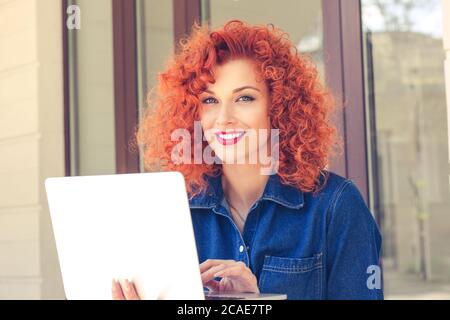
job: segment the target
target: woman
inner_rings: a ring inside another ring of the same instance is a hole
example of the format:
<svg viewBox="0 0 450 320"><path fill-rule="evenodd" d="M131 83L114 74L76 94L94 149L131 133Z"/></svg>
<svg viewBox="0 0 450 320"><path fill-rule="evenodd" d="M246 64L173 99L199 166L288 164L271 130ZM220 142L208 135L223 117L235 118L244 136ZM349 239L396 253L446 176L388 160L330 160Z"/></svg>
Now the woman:
<svg viewBox="0 0 450 320"><path fill-rule="evenodd" d="M327 164L337 145L336 130L328 121L334 106L329 93L321 87L316 68L304 57L299 54L285 33L272 26L252 26L235 19L220 29L211 32L205 27L195 25L189 38L181 42L180 52L170 60L164 72L160 73L154 108L148 110L137 133L138 142L144 146L144 158L147 168L182 172L186 180L203 284L210 290L265 293L284 293L291 299L383 299L380 263L381 236L376 223L353 182L326 170ZM117 299L138 299L132 283L113 281L113 296ZM180 141L180 128L192 139ZM201 127L200 139L195 139L198 135L197 125Z"/></svg>

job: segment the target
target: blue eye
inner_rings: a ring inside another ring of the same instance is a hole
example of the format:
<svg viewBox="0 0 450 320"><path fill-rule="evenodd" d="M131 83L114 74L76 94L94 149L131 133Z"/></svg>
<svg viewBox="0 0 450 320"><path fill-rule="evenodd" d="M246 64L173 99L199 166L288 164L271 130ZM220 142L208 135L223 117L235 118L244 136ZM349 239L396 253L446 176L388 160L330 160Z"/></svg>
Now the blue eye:
<svg viewBox="0 0 450 320"><path fill-rule="evenodd" d="M255 100L256 99L250 96L244 95L246 96L241 96L238 100L242 99L243 98L248 98L248 100L244 100L244 102L250 102Z"/></svg>
<svg viewBox="0 0 450 320"><path fill-rule="evenodd" d="M217 101L215 98L209 97L205 99L201 102L207 104L211 104L210 103L206 102L211 99Z"/></svg>

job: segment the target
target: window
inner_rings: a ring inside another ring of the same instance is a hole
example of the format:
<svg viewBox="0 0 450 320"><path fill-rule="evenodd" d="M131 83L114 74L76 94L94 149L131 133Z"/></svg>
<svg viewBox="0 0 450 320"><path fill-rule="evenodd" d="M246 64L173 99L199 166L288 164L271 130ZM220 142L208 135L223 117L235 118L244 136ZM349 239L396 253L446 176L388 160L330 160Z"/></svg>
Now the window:
<svg viewBox="0 0 450 320"><path fill-rule="evenodd" d="M173 52L174 48L173 9L173 5L172 1L144 0L136 0L137 31L138 73L138 88L139 110L140 118L144 109L147 105L147 98L150 96L152 88L156 86L158 72L162 70L166 61ZM144 172L143 162L141 158L140 167L140 171Z"/></svg>
<svg viewBox="0 0 450 320"><path fill-rule="evenodd" d="M371 155L371 196L380 220L383 237L383 258L385 278L385 294L387 298L419 298L450 299L450 292L443 287L450 284L450 202L448 168L449 145L444 72L444 52L442 38L442 9L440 0L397 0L362 0L362 6L365 52L366 94L369 135L368 151Z"/></svg>
<svg viewBox="0 0 450 320"><path fill-rule="evenodd" d="M302 53L309 54L314 60L322 76L324 75L323 52L323 44L322 1L302 1L292 0L284 1L281 5L269 0L248 0L244 1L214 0L201 0L201 15L203 23L208 23L213 28L223 25L228 21L232 19L240 19L251 24L266 24L271 23L287 32L293 42Z"/></svg>
<svg viewBox="0 0 450 320"><path fill-rule="evenodd" d="M69 89L70 101L69 105L70 115L70 175L112 174L116 172L115 159L115 129L113 55L113 33L112 2L108 0L98 0L94 1L78 0L68 3L77 5L81 8L82 18L81 29L68 31L68 53Z"/></svg>

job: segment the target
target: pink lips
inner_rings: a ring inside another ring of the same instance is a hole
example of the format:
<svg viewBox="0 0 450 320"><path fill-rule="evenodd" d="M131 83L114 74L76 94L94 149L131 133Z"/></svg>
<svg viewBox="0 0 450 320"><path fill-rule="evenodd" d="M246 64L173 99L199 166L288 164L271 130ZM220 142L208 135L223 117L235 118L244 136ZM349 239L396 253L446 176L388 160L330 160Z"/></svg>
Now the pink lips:
<svg viewBox="0 0 450 320"><path fill-rule="evenodd" d="M223 131L220 131L215 133L216 136L218 141L223 145L233 145L237 143L245 134L245 131L231 131L227 132Z"/></svg>

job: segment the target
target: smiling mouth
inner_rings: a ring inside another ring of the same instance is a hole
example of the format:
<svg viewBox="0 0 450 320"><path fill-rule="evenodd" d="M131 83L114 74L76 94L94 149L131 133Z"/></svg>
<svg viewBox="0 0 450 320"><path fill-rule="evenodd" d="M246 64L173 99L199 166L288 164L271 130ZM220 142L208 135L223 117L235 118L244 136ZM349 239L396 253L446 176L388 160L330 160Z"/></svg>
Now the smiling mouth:
<svg viewBox="0 0 450 320"><path fill-rule="evenodd" d="M231 145L235 144L245 135L245 131L235 131L231 132L216 132L215 134L217 138L218 141L223 145Z"/></svg>

